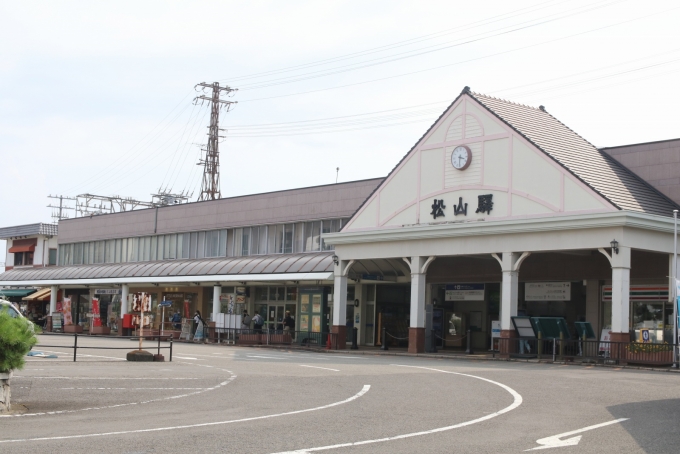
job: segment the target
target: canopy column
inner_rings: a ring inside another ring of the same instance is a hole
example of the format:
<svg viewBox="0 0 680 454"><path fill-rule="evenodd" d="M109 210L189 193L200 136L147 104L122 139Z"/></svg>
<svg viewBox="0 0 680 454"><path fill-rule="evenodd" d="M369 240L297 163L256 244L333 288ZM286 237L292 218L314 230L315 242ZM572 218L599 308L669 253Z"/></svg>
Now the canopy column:
<svg viewBox="0 0 680 454"><path fill-rule="evenodd" d="M525 252L521 254L514 252L503 252L501 258L496 254L491 254L500 263L502 270L501 299L500 317L501 325L501 338L509 339L515 337L515 331L512 322L512 317L517 315L518 303L518 281L519 269L522 263L530 254L530 252ZM501 353L509 353L511 347L509 343L501 343Z"/></svg>
<svg viewBox="0 0 680 454"><path fill-rule="evenodd" d="M334 284L332 324L330 332L334 334L335 338L331 348L338 349L346 349L347 329L346 319L347 303L347 275L351 266L353 265L354 261L340 260L334 255Z"/></svg>
<svg viewBox="0 0 680 454"><path fill-rule="evenodd" d="M212 314L212 321L216 323L217 316L220 312L220 299L222 287L219 285L215 285L213 288Z"/></svg>
<svg viewBox="0 0 680 454"><path fill-rule="evenodd" d="M409 339L408 349L409 353L423 353L425 350L425 312L426 290L426 275L427 269L435 257L414 256L409 259L404 258L404 261L409 264L411 271L411 283L410 316Z"/></svg>

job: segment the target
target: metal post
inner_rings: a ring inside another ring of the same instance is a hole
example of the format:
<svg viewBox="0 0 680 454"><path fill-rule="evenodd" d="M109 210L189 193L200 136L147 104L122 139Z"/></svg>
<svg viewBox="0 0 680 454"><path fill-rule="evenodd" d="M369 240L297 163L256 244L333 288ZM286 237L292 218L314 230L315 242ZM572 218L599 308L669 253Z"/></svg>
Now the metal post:
<svg viewBox="0 0 680 454"><path fill-rule="evenodd" d="M382 332L382 343L381 350L388 350L387 344L386 341L386 329L387 328L383 327Z"/></svg>
<svg viewBox="0 0 680 454"><path fill-rule="evenodd" d="M553 338L552 349L552 359L554 363L556 359L556 340L557 339Z"/></svg>
<svg viewBox="0 0 680 454"><path fill-rule="evenodd" d="M357 340L358 334L358 328L354 327L353 326L352 339L352 345L350 349L354 350L358 350Z"/></svg>
<svg viewBox="0 0 680 454"><path fill-rule="evenodd" d="M471 354L473 353L471 347L471 331L469 330L467 330L467 348L465 352L467 354Z"/></svg>
<svg viewBox="0 0 680 454"><path fill-rule="evenodd" d="M159 335L158 338L158 355L160 355L160 349L161 339L161 335Z"/></svg>
<svg viewBox="0 0 680 454"><path fill-rule="evenodd" d="M437 353L436 336L436 330L432 329L431 337L432 341L432 349L431 347L432 353Z"/></svg>
<svg viewBox="0 0 680 454"><path fill-rule="evenodd" d="M77 350L77 342L78 332L74 333L74 354L73 361L76 362Z"/></svg>
<svg viewBox="0 0 680 454"><path fill-rule="evenodd" d="M173 343L173 339L174 338L170 337L170 349L169 360L171 363L172 359Z"/></svg>
<svg viewBox="0 0 680 454"><path fill-rule="evenodd" d="M678 272L677 267L677 224L678 210L673 210L674 222L674 243L673 266L672 268L673 272L673 290L671 294L674 296L673 301L674 326L673 330L674 336L672 344L673 346L673 368L678 368L678 296L676 291L677 287Z"/></svg>
<svg viewBox="0 0 680 454"><path fill-rule="evenodd" d="M560 343L559 354L562 359L564 358L564 346L563 342L564 336L563 332L560 332Z"/></svg>
<svg viewBox="0 0 680 454"><path fill-rule="evenodd" d="M543 349L542 336L542 334L539 330L537 340L537 354L539 361L541 358L541 357Z"/></svg>

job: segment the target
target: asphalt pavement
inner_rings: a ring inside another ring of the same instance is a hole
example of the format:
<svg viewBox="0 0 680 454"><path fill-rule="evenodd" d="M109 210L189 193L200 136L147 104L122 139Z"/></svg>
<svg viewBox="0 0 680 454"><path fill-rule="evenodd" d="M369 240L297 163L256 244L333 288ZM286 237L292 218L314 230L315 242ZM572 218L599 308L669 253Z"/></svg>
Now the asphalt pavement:
<svg viewBox="0 0 680 454"><path fill-rule="evenodd" d="M11 383L15 413L0 417L0 452L5 453L219 453L517 453L536 448L563 453L680 453L680 435L677 430L680 419L680 374L623 369L491 361L372 355L345 355L258 348L174 343L173 362L137 363L124 361L127 347L136 348L136 343L118 339L79 337L79 346L116 346L123 350L78 350L78 362L72 362L72 350L58 347L36 348L57 358L29 358L25 369L17 372ZM48 338L51 345L67 345L67 338ZM144 345L155 354L154 342Z"/></svg>

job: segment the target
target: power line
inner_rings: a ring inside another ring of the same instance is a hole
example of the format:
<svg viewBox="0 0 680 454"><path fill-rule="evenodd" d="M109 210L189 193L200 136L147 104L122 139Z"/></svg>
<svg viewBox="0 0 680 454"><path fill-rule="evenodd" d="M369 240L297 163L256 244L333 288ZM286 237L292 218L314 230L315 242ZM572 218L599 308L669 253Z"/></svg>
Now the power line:
<svg viewBox="0 0 680 454"><path fill-rule="evenodd" d="M554 39L506 50L447 64L389 76L364 81L317 89L286 94L240 100L239 103L261 101L302 95L357 86L372 83L408 76L473 62L487 59L537 47L557 42L595 32L644 19L678 9L678 6L646 15L604 26L595 28Z"/></svg>

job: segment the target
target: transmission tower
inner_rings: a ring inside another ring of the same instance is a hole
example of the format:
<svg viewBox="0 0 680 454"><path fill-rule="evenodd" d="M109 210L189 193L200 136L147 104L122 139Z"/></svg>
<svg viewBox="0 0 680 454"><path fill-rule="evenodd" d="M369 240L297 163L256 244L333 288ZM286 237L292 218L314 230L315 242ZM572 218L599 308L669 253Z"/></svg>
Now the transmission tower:
<svg viewBox="0 0 680 454"><path fill-rule="evenodd" d="M198 164L204 166L203 177L201 186L201 190L198 201L221 199L219 168L219 139L224 136L219 136L219 116L220 110L224 108L228 112L236 101L227 101L220 98L222 94L229 95L237 90L227 86L221 87L218 82L210 84L204 82L196 85L195 88L201 87L204 94L196 97L194 103L201 103L208 102L211 107L211 113L207 148L203 150L205 153L205 158L200 160ZM212 93L208 94L207 89L212 89Z"/></svg>

